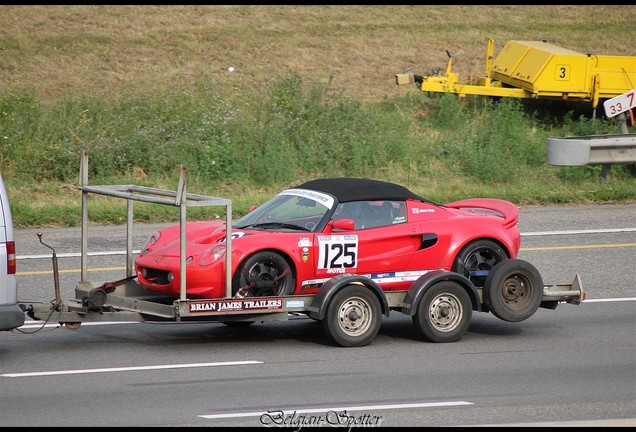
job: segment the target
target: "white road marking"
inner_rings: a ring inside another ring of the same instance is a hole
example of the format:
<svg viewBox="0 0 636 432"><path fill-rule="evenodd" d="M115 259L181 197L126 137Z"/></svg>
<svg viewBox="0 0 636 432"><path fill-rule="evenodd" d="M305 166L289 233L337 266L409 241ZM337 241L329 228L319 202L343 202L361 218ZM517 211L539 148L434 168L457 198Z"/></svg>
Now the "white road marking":
<svg viewBox="0 0 636 432"><path fill-rule="evenodd" d="M580 234L608 233L631 232L636 232L636 228L617 228L613 229L601 229L579 230L549 231L529 232L521 233L521 236L540 236L557 235ZM86 256L126 255L126 251L122 250L119 251L88 252ZM20 255L16 257L17 260L26 259L38 259L51 258L51 254L40 254L36 255ZM80 257L82 253L60 253L55 255L58 258L67 258ZM133 250L133 254L138 254L142 250Z"/></svg>
<svg viewBox="0 0 636 432"><path fill-rule="evenodd" d="M30 329L43 327L48 328L59 327L63 327L63 325L58 323L47 323L44 321L38 320L40 321L29 320L25 320L25 324L18 328L23 329ZM82 327L87 326L104 325L123 324L139 324L143 321L100 321L98 322L82 322L81 325Z"/></svg>
<svg viewBox="0 0 636 432"><path fill-rule="evenodd" d="M636 301L636 298L615 298L587 299L587 298L582 302L584 303L605 302L617 302L632 301Z"/></svg>
<svg viewBox="0 0 636 432"><path fill-rule="evenodd" d="M521 233L521 236L539 236L556 235L579 234L609 233L628 232L636 232L636 228L618 228L614 229L604 229L582 230L573 230L557 231L553 231L531 232Z"/></svg>
<svg viewBox="0 0 636 432"><path fill-rule="evenodd" d="M204 415L199 415L198 417L210 419L246 417L251 417L272 414L287 416L299 413L317 413L335 411L358 411L381 410L389 410L415 408L423 408L449 406L453 406L474 405L474 403L463 401L447 401L445 402L425 402L398 404L362 405L340 406L334 407L290 409L271 411L232 412Z"/></svg>
<svg viewBox="0 0 636 432"><path fill-rule="evenodd" d="M229 362L197 363L146 366L110 368L88 369L82 369L59 371L44 371L38 372L16 373L0 374L1 377L15 378L39 376L63 375L80 374L85 374L109 372L135 371L142 370L160 370L167 369L190 368L204 367L227 366L241 365L260 364L264 362L258 361L231 361Z"/></svg>
<svg viewBox="0 0 636 432"><path fill-rule="evenodd" d="M56 327L62 327L62 325L58 323L46 323L43 321L26 320L24 325L18 328L21 329L30 329L43 327L47 328ZM597 298L599 299L586 298L581 304L607 302L615 302L636 301L636 296L631 298ZM128 324L139 324L143 322L139 321L101 321L99 322L84 322L80 325L83 326L112 325L119 324L117 325ZM304 314L297 314L290 317L289 320L300 319L310 319ZM295 314L294 312L289 314Z"/></svg>
<svg viewBox="0 0 636 432"><path fill-rule="evenodd" d="M127 252L123 250L117 251L90 252L87 252L86 256L95 256L118 255L126 255ZM36 255L20 255L15 258L19 260L22 259L38 259L51 258L53 254L40 254ZM80 257L81 253L78 252L74 253L56 253L56 258L67 258ZM142 251L140 250L133 250L132 253L136 255Z"/></svg>

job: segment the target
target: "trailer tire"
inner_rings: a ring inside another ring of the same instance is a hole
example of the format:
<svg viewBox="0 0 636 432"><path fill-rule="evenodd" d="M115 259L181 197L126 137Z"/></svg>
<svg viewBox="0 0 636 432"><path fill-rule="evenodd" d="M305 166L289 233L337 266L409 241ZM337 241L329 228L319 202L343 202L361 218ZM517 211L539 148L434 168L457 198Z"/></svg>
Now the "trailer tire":
<svg viewBox="0 0 636 432"><path fill-rule="evenodd" d="M339 346L348 347L358 347L370 344L380 328L382 317L381 307L378 298L370 289L360 285L347 285L338 291L328 304L325 317L321 322L321 326L328 337Z"/></svg>
<svg viewBox="0 0 636 432"><path fill-rule="evenodd" d="M283 256L276 252L272 251L260 251L248 257L240 264L235 273L233 279L233 295L236 296L240 292L239 297L279 296L291 294L295 285L293 273L290 264Z"/></svg>
<svg viewBox="0 0 636 432"><path fill-rule="evenodd" d="M418 304L416 312L412 319L418 334L430 342L445 343L458 341L467 332L472 316L472 303L468 292L459 284L453 281L441 281L427 289Z"/></svg>
<svg viewBox="0 0 636 432"><path fill-rule="evenodd" d="M541 276L537 269L531 263L518 259L511 259L502 262L495 266L486 279L484 287L484 299L489 309L494 315L502 320L510 322L520 322L532 316L540 306L543 295L543 284Z"/></svg>
<svg viewBox="0 0 636 432"><path fill-rule="evenodd" d="M453 264L452 271L463 275L469 279L475 287L483 287L485 282L486 276L482 273L488 272L497 264L502 261L508 259L508 255L504 249L497 243L493 241L485 239L480 239L469 243L459 252Z"/></svg>
<svg viewBox="0 0 636 432"><path fill-rule="evenodd" d="M66 322L62 323L59 324L62 324L67 328L70 330L76 330L80 328L81 324L81 322Z"/></svg>

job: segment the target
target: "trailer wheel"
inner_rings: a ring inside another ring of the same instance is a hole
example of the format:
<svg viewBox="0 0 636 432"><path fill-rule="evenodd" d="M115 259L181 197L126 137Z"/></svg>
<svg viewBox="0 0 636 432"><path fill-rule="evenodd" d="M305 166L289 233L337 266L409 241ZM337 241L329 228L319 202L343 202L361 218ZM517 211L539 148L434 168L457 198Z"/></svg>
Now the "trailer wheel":
<svg viewBox="0 0 636 432"><path fill-rule="evenodd" d="M275 296L288 295L294 290L294 280L292 271L290 265L285 258L278 253L271 251L261 251L252 255L240 264L233 278L233 295L241 297Z"/></svg>
<svg viewBox="0 0 636 432"><path fill-rule="evenodd" d="M358 285L349 285L339 290L328 304L325 318L321 321L321 325L326 334L337 344L344 347L356 347L368 345L376 335L380 327L382 317L380 303L375 294L368 288Z"/></svg>
<svg viewBox="0 0 636 432"><path fill-rule="evenodd" d="M505 321L514 322L522 321L533 315L540 306L543 295L543 284L541 276L537 269L531 263L518 259L511 259L500 263L492 270L486 279L484 287L484 299L490 311L497 317Z"/></svg>
<svg viewBox="0 0 636 432"><path fill-rule="evenodd" d="M81 324L81 322L63 322L65 323L60 323L63 324L63 325L70 330L76 330L80 328Z"/></svg>
<svg viewBox="0 0 636 432"><path fill-rule="evenodd" d="M412 319L418 334L428 341L439 343L457 342L467 332L472 316L472 304L468 293L461 285L452 281L441 281L429 288L424 294L417 307L416 312Z"/></svg>
<svg viewBox="0 0 636 432"><path fill-rule="evenodd" d="M495 265L504 260L509 259L506 251L498 244L490 240L480 239L467 244L458 254L453 264L452 271L464 275L472 282L475 287L483 287L488 273Z"/></svg>

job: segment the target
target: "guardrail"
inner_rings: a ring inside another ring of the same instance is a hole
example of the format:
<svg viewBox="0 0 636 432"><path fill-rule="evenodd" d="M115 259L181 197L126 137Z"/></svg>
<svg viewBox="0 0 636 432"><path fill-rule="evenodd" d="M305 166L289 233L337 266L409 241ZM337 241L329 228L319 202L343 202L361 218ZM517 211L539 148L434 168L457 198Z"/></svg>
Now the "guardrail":
<svg viewBox="0 0 636 432"><path fill-rule="evenodd" d="M621 114L621 128L624 134L583 136L560 138L548 138L547 163L551 165L564 166L603 165L601 176L607 180L612 164L628 164L631 174L636 176L636 134L628 134L623 114Z"/></svg>
<svg viewBox="0 0 636 432"><path fill-rule="evenodd" d="M548 163L552 165L569 166L578 166L592 164L611 164L636 163L636 134L620 135L587 136L560 138L548 138Z"/></svg>

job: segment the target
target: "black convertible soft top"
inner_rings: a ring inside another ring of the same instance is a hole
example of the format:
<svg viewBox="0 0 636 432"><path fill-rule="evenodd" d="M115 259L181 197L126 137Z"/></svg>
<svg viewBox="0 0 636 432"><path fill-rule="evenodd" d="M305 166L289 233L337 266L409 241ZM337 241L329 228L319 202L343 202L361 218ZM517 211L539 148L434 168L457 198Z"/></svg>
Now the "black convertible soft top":
<svg viewBox="0 0 636 432"><path fill-rule="evenodd" d="M401 200L412 199L427 202L431 202L415 194L404 186L388 182L370 179L354 178L324 178L309 181L295 187L298 188L315 190L327 193L336 197L339 202L385 200Z"/></svg>

